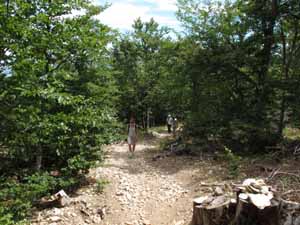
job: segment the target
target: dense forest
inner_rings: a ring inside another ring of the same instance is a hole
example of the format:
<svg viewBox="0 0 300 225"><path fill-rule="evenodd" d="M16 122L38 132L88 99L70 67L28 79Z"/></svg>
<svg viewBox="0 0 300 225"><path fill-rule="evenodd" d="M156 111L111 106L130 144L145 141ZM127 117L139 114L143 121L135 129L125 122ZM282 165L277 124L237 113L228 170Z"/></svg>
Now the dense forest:
<svg viewBox="0 0 300 225"><path fill-rule="evenodd" d="M258 0L214 1L178 0L177 17L182 26L182 32L177 32L167 27L161 26L154 20L145 21L137 17L130 32L122 33L103 24L94 16L102 13L110 5L95 6L88 0L49 1L7 0L0 3L0 149L1 156L0 213L0 224L14 224L25 219L39 199L62 188L70 189L79 184L82 177L95 162L102 160L101 146L120 140L126 122L132 114L136 117L138 124L146 129L152 124L164 124L168 113L178 116L183 125L183 134L191 137L205 139L216 138L234 151L244 153L265 151L265 146L273 146L284 140L284 130L287 126L298 127L300 120L300 15L299 0ZM74 10L85 11L84 15L70 16Z"/></svg>

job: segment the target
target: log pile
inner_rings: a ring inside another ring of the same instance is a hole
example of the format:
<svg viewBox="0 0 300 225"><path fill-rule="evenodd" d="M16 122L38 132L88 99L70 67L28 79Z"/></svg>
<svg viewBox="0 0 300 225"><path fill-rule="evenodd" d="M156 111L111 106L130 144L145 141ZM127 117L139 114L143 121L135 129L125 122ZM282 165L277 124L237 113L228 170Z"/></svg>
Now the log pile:
<svg viewBox="0 0 300 225"><path fill-rule="evenodd" d="M220 187L215 188L214 193L194 199L193 216L192 225L300 225L300 204L283 200L270 186L267 186L263 180L247 179L240 185L233 185L234 192L228 193L223 192Z"/></svg>

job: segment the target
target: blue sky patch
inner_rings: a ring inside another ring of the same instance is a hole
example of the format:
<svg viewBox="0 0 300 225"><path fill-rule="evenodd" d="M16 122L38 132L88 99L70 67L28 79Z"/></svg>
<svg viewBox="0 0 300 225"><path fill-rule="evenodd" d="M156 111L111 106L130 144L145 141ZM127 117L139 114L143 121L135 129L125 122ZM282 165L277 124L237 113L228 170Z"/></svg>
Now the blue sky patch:
<svg viewBox="0 0 300 225"><path fill-rule="evenodd" d="M176 0L110 0L106 1L100 0L93 0L94 4L103 5L106 3L111 3L111 6L97 17L101 22L110 26L114 28L120 29L122 31L127 31L131 30L132 25L135 19L139 17L144 21L148 21L152 18L161 25L176 29L177 31L179 28L179 23L176 18L175 13L177 9L176 4Z"/></svg>

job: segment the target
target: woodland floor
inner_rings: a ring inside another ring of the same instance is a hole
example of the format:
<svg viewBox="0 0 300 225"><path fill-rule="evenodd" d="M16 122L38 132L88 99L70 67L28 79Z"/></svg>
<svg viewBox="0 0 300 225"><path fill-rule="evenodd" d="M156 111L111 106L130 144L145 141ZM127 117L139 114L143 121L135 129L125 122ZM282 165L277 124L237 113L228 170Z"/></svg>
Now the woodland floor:
<svg viewBox="0 0 300 225"><path fill-rule="evenodd" d="M97 192L97 183L91 184L80 189L72 197L72 203L68 206L60 209L54 208L36 212L32 224L75 225L93 224L108 225L189 225L192 217L192 199L208 192L213 192L214 184L235 182L228 178L228 171L226 167L226 163L217 161L211 156L190 156L186 155L182 156L155 157L161 154L160 143L166 139L170 138L168 134L161 132L150 138L146 138L138 143L134 156L130 156L126 142L107 146L105 164L91 170L89 176L95 180L105 180L109 181L102 194ZM299 161L285 163L272 165L262 161L248 163L244 163L239 180L249 176L265 178L280 168L277 172L290 168L299 172ZM280 189L284 188L283 192L289 190L289 184L277 179L282 175L276 173L270 182ZM297 188L291 186L291 190ZM288 175L289 179L293 177Z"/></svg>

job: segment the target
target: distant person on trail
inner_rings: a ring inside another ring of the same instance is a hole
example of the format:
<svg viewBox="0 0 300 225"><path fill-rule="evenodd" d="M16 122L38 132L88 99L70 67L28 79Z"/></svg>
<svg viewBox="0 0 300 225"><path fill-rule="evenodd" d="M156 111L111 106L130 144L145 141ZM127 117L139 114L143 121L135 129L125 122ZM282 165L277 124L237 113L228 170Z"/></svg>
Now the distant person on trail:
<svg viewBox="0 0 300 225"><path fill-rule="evenodd" d="M134 153L137 140L137 125L136 125L134 117L131 117L130 119L130 123L128 125L128 138L127 138L129 149L130 152Z"/></svg>
<svg viewBox="0 0 300 225"><path fill-rule="evenodd" d="M173 123L173 119L171 115L169 114L166 121L167 123L168 133L171 133L171 128Z"/></svg>
<svg viewBox="0 0 300 225"><path fill-rule="evenodd" d="M173 117L172 122L172 132L174 137L175 137L177 126L177 118L175 117Z"/></svg>

